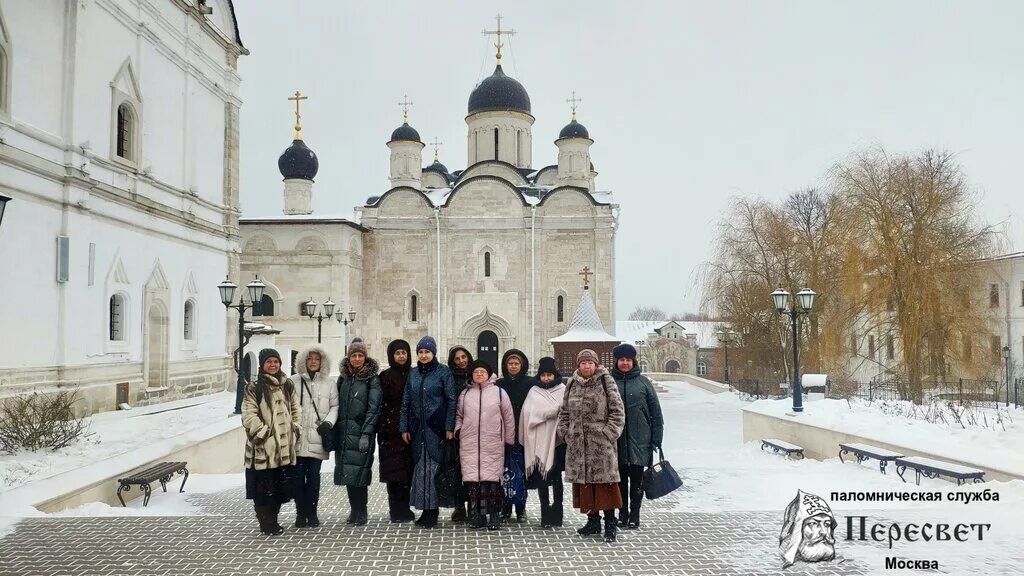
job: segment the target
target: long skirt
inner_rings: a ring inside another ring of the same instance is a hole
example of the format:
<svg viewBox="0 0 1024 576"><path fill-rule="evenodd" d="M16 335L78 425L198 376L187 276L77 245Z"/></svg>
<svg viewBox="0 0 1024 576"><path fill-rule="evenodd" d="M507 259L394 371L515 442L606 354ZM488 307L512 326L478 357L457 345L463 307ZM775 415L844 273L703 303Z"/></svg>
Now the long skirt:
<svg viewBox="0 0 1024 576"><path fill-rule="evenodd" d="M618 483L586 484L573 483L573 507L584 513L595 513L600 511L621 508L623 503Z"/></svg>
<svg viewBox="0 0 1024 576"><path fill-rule="evenodd" d="M436 486L435 477L440 465L431 459L425 446L422 451L413 471L410 502L412 506L420 510L435 510L439 508L439 500Z"/></svg>
<svg viewBox="0 0 1024 576"><path fill-rule="evenodd" d="M501 512L503 501L504 491L500 482L488 481L480 482L465 482L464 485L468 492L468 498L471 513L476 514L488 515Z"/></svg>
<svg viewBox="0 0 1024 576"><path fill-rule="evenodd" d="M246 498L254 501L254 505L261 506L267 506L286 503L292 498L293 466L285 466L277 468L256 470L249 468L245 469Z"/></svg>

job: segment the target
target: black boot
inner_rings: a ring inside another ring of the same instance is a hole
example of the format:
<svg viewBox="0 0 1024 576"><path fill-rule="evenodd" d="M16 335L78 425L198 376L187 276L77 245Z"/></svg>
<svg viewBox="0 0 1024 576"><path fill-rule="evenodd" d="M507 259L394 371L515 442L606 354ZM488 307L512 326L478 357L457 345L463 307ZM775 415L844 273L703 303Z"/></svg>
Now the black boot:
<svg viewBox="0 0 1024 576"><path fill-rule="evenodd" d="M519 523L524 522L527 517L526 515L525 504L521 506L519 505L515 505L516 521Z"/></svg>
<svg viewBox="0 0 1024 576"><path fill-rule="evenodd" d="M315 502L306 507L307 517L307 525L310 527L316 527L320 526L320 521L318 517L317 512L318 503Z"/></svg>
<svg viewBox="0 0 1024 576"><path fill-rule="evenodd" d="M258 522L261 534L270 534L270 526L268 522L268 513L265 506L254 505L254 509Z"/></svg>
<svg viewBox="0 0 1024 576"><path fill-rule="evenodd" d="M350 510L350 512L346 519L346 523L347 525L351 525L355 523L356 515L356 511L354 510Z"/></svg>
<svg viewBox="0 0 1024 576"><path fill-rule="evenodd" d="M583 537L598 535L601 531L601 523L599 513L588 513L588 520L585 525L577 530L578 534Z"/></svg>
<svg viewBox="0 0 1024 576"><path fill-rule="evenodd" d="M278 535L284 532L284 528L279 523L279 516L281 505L279 503L267 507L268 535Z"/></svg>
<svg viewBox="0 0 1024 576"><path fill-rule="evenodd" d="M541 505L540 520L540 524L542 528L548 528L552 526L551 510L550 507L542 502Z"/></svg>
<svg viewBox="0 0 1024 576"><path fill-rule="evenodd" d="M437 526L438 522L439 511L437 508L432 510L424 510L421 514L420 518L416 521L416 525L423 528L433 528Z"/></svg>
<svg viewBox="0 0 1024 576"><path fill-rule="evenodd" d="M628 523L628 513L627 508L623 507L618 510L617 527L627 527Z"/></svg>
<svg viewBox="0 0 1024 576"><path fill-rule="evenodd" d="M630 503L630 509L627 527L627 529L638 529L640 522L640 511L642 500L634 498Z"/></svg>
<svg viewBox="0 0 1024 576"><path fill-rule="evenodd" d="M460 502L456 506L451 516L451 522L464 522L468 520L468 517L466 509L465 504Z"/></svg>
<svg viewBox="0 0 1024 576"><path fill-rule="evenodd" d="M506 520L510 518L512 514L513 508L513 504L507 500L503 502L501 515L501 519Z"/></svg>
<svg viewBox="0 0 1024 576"><path fill-rule="evenodd" d="M564 512L561 503L560 503L552 508L552 527L563 527Z"/></svg>
<svg viewBox="0 0 1024 576"><path fill-rule="evenodd" d="M487 525L487 529L491 531L501 530L501 519L499 513L492 512L489 516L489 520Z"/></svg>
<svg viewBox="0 0 1024 576"><path fill-rule="evenodd" d="M295 528L303 528L308 526L308 513L306 503L299 499L295 499L296 511L296 518L294 524Z"/></svg>
<svg viewBox="0 0 1024 576"><path fill-rule="evenodd" d="M617 521L614 509L604 511L604 541L610 543L616 541L617 529Z"/></svg>

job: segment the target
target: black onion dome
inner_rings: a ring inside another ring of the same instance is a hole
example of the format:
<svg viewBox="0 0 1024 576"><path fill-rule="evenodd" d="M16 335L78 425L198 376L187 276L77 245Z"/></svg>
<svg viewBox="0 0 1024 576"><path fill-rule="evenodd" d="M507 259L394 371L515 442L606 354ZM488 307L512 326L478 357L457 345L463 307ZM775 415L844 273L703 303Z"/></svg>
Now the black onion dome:
<svg viewBox="0 0 1024 576"><path fill-rule="evenodd" d="M432 164L428 166L423 168L423 172L424 171L436 172L442 174L448 174L448 169L441 163L436 159Z"/></svg>
<svg viewBox="0 0 1024 576"><path fill-rule="evenodd" d="M372 206L376 204L380 199L380 196L371 196L367 198L365 206Z"/></svg>
<svg viewBox="0 0 1024 576"><path fill-rule="evenodd" d="M390 141L410 141L421 142L420 136L418 132L406 122L404 124L393 131Z"/></svg>
<svg viewBox="0 0 1024 576"><path fill-rule="evenodd" d="M562 129L559 134L559 139L568 138L590 138L587 129L581 124L574 119Z"/></svg>
<svg viewBox="0 0 1024 576"><path fill-rule="evenodd" d="M526 89L515 79L505 75L499 63L492 75L486 78L475 87L469 98L468 109L468 114L492 110L505 110L516 111L530 114L531 110L530 100Z"/></svg>
<svg viewBox="0 0 1024 576"><path fill-rule="evenodd" d="M278 162L279 170L284 179L303 179L312 181L317 174L319 165L317 155L301 140L296 139L279 157Z"/></svg>

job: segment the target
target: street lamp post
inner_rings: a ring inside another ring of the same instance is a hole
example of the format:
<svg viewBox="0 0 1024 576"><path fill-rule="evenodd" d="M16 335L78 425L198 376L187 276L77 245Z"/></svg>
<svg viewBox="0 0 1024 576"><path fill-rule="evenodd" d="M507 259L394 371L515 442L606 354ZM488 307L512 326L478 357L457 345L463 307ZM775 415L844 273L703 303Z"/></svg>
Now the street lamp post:
<svg viewBox="0 0 1024 576"><path fill-rule="evenodd" d="M344 328L343 333L343 348L344 354L347 358L348 338L347 326L351 323L354 323L356 316L356 311L351 308L347 313L342 310L338 310L336 314L336 318L338 322L343 324Z"/></svg>
<svg viewBox="0 0 1024 576"><path fill-rule="evenodd" d="M236 391L235 414L241 414L241 408L246 382L246 377L242 370L242 359L244 347L246 343L244 331L244 322L245 311L251 308L262 299L265 286L256 276L246 287L249 293L250 303L246 303L244 294L240 295L238 303L232 304L237 285L231 282L228 277L218 286L222 303L229 309L235 309L238 313L238 346L235 367L237 374Z"/></svg>
<svg viewBox="0 0 1024 576"><path fill-rule="evenodd" d="M1006 407L1009 406L1010 384L1009 361L1009 356L1010 350L1008 345L1005 345L1002 350L1002 355L1004 363L1005 369L1006 395Z"/></svg>
<svg viewBox="0 0 1024 576"><path fill-rule="evenodd" d="M720 329L715 333L720 342L724 343L725 357L724 378L724 382L727 386L730 384L729 361L729 345L734 339L737 334L736 332L730 329L728 330Z"/></svg>
<svg viewBox="0 0 1024 576"><path fill-rule="evenodd" d="M781 315L786 315L790 317L792 333L793 351L793 373L792 386L793 402L792 406L793 412L798 413L803 411L802 400L802 389L800 381L799 362L799 350L798 319L801 314L810 314L816 293L808 288L801 289L793 299L792 306L786 307L789 305L790 293L786 290L779 288L771 294L776 311Z"/></svg>
<svg viewBox="0 0 1024 576"><path fill-rule="evenodd" d="M317 340L318 344L322 342L322 324L325 319L329 319L334 313L335 305L330 299L323 303L323 312L315 316L317 307L317 303L312 298L303 304L305 315L312 319L316 320L318 324Z"/></svg>

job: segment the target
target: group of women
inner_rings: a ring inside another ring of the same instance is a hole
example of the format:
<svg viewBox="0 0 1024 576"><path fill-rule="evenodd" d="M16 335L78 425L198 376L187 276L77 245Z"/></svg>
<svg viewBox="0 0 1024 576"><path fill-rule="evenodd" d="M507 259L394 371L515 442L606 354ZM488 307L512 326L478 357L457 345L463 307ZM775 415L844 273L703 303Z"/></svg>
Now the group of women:
<svg viewBox="0 0 1024 576"><path fill-rule="evenodd" d="M541 358L536 376L529 376L529 359L515 348L503 354L500 379L488 363L477 360L463 346L450 349L447 364L438 362L436 341L428 335L416 344L414 365L410 343L397 339L387 346L388 368L382 372L361 341L350 343L337 380L329 379L329 359L324 349L313 345L297 356L294 376L284 375L279 354L271 348L260 351L260 376L246 387L242 420L247 438L245 453L246 497L252 500L261 531L271 536L282 532L278 517L282 503L295 499L297 528L320 526L318 512L321 464L334 452L334 484L346 486L350 511L346 524L363 525L368 522L368 495L375 444L380 448L379 480L387 485L390 522L413 522L423 528L437 527L441 502L439 478L457 460L463 482L454 497L453 522L467 522L471 528L497 530L514 515L517 522L525 521L525 498L506 499L506 457L522 463L523 487L538 491L543 528L563 525L563 473L572 486L572 506L588 516L585 525L576 531L583 536L603 535L606 542L615 542L618 528L636 529L640 523L644 471L662 442L664 425L656 390L637 365L635 349L627 343L614 348L615 365L609 372L591 349L579 352L574 373L564 380L551 357ZM422 510L417 520L411 508Z"/></svg>

